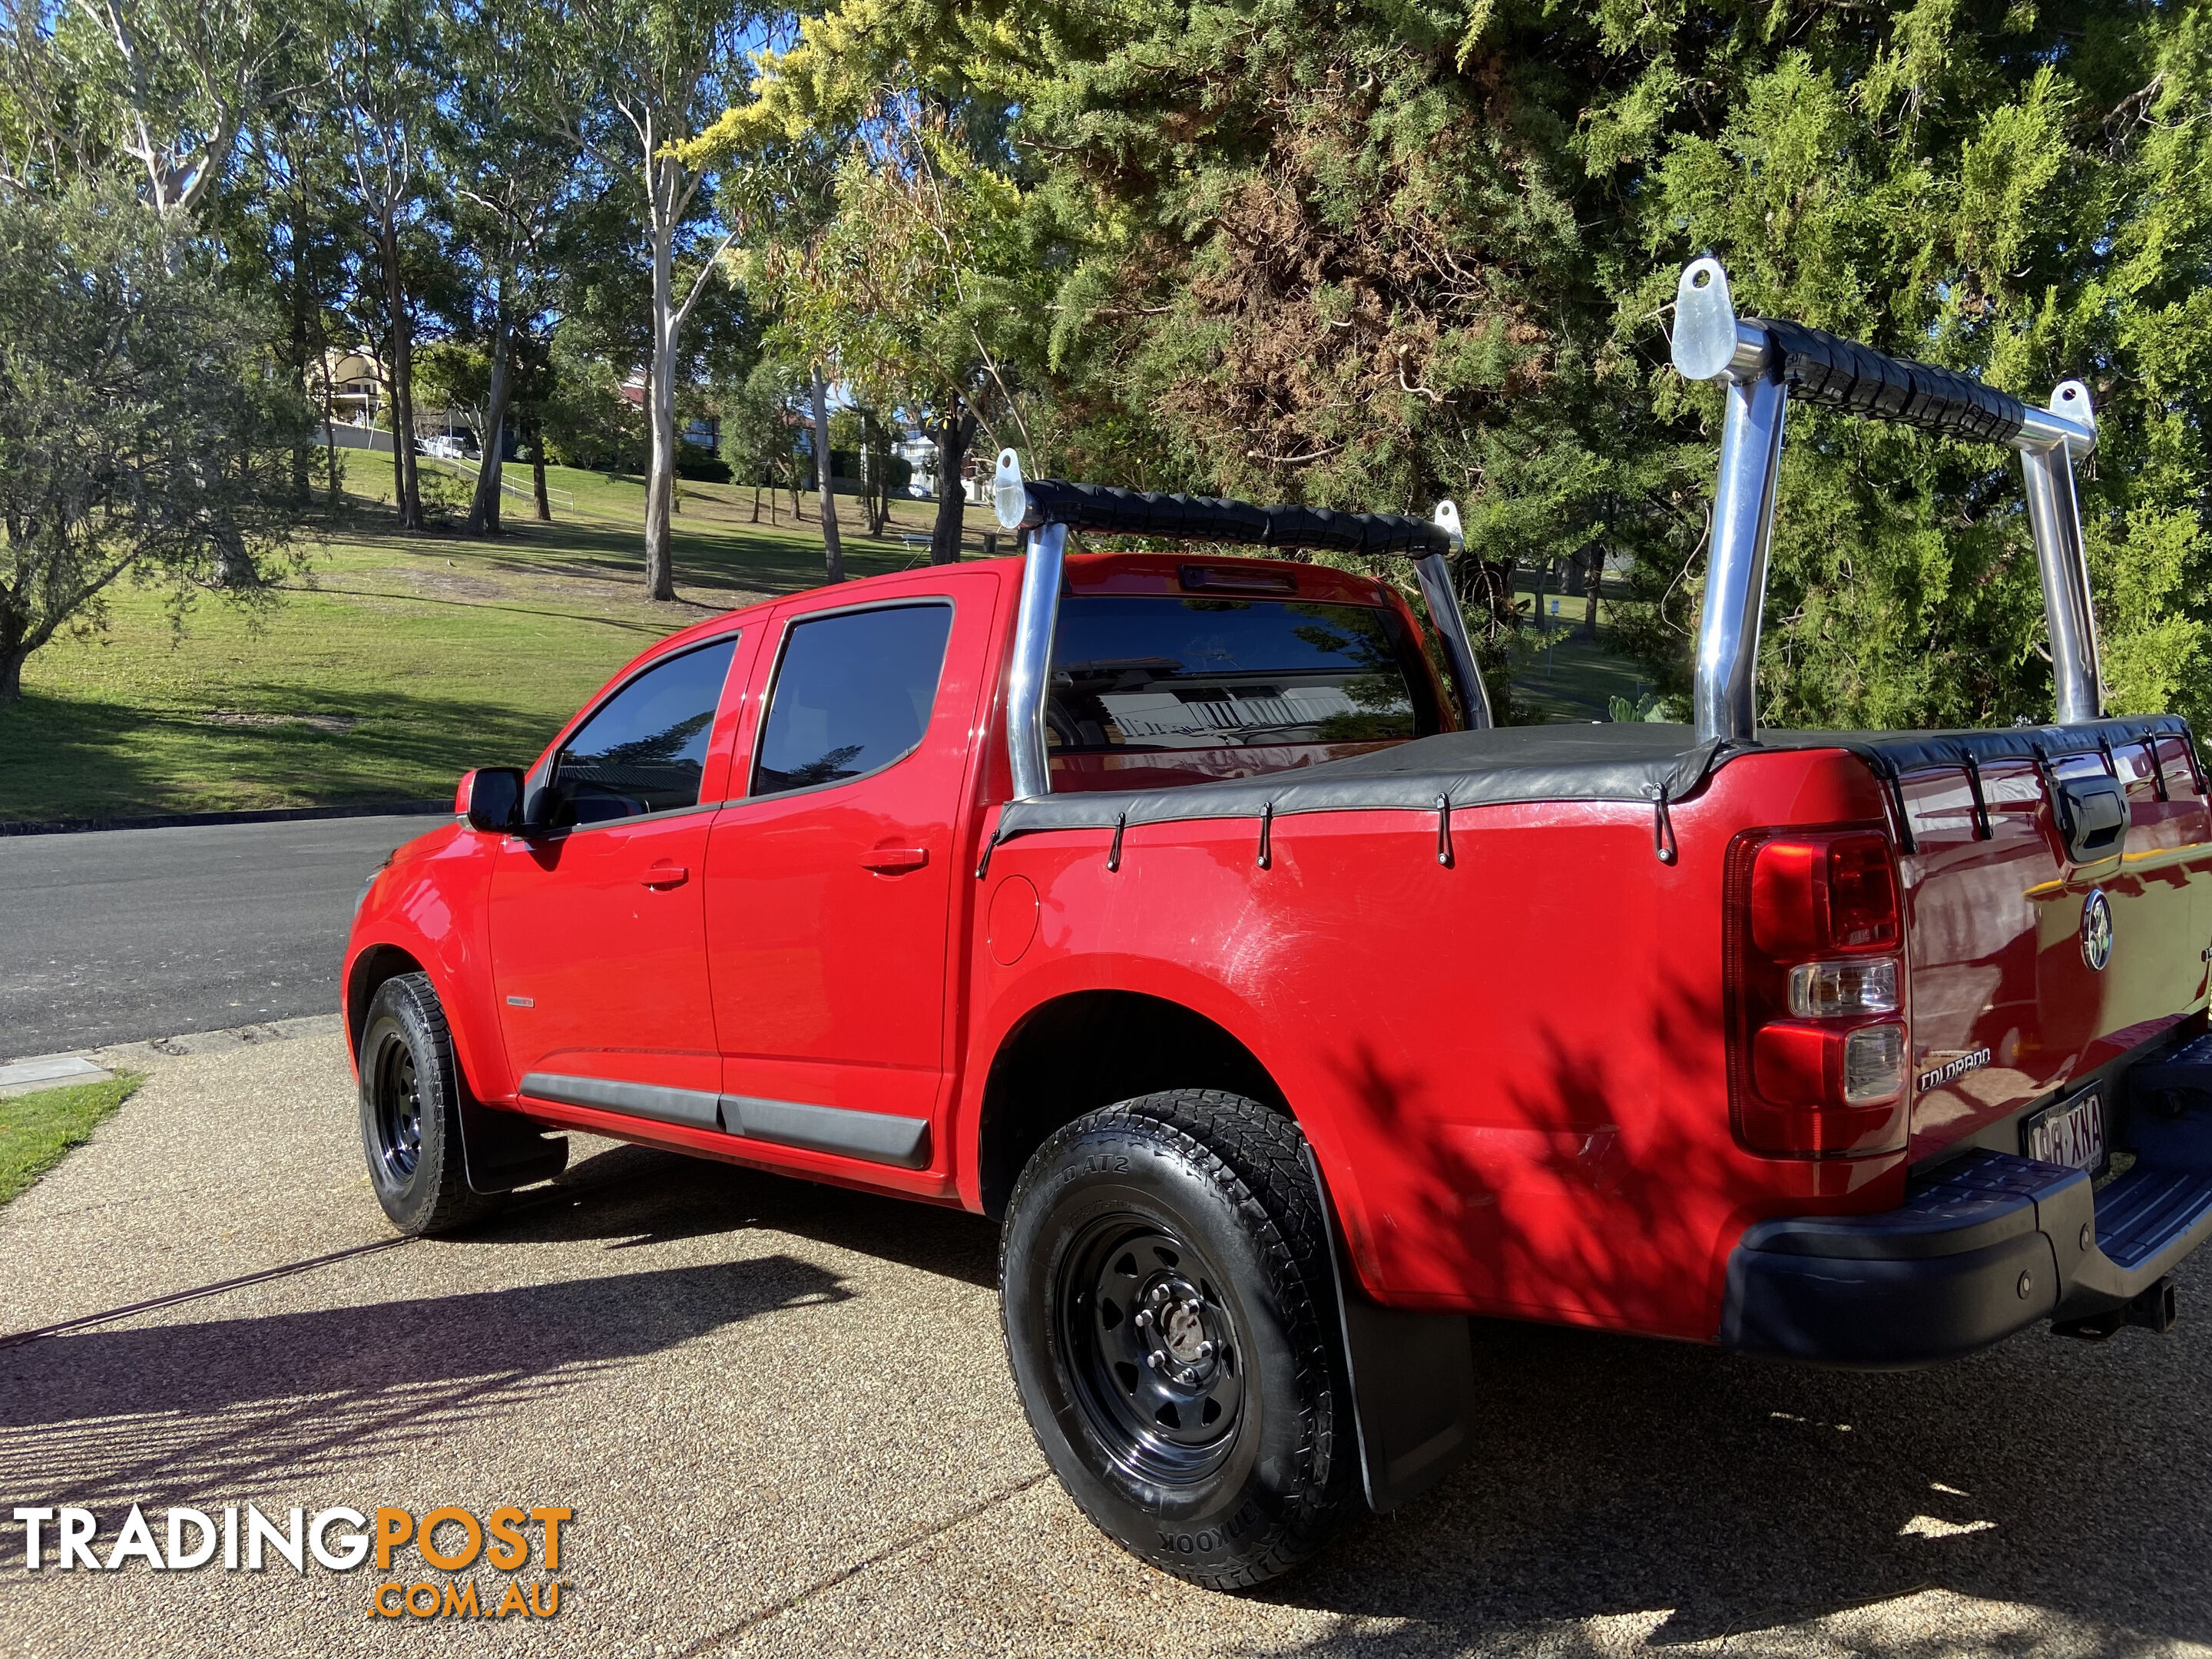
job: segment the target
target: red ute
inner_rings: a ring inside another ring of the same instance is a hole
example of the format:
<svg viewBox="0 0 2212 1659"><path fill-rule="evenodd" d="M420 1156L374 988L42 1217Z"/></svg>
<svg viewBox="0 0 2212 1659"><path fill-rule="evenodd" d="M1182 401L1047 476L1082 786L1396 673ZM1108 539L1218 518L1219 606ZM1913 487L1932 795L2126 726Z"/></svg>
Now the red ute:
<svg viewBox="0 0 2212 1659"><path fill-rule="evenodd" d="M2069 469L2094 432L2078 387L2033 411L1972 381L1733 313L1717 265L1685 273L1675 357L1729 399L1694 724L1492 728L1447 574L1457 526L1027 482L1001 457L1000 517L1027 532L1026 557L880 576L714 618L658 645L609 683L529 769L464 778L453 823L404 847L363 895L343 969L368 1160L380 1200L404 1230L457 1226L563 1164L568 1127L1003 1217L1007 1349L1030 1419L1059 1474L1093 1517L1142 1557L1209 1585L1251 1584L1305 1556L1358 1497L1387 1508L1447 1470L1470 1443L1467 1315L1568 1322L1826 1363L1901 1366L1960 1355L2044 1320L2081 1335L2172 1322L2171 1267L2212 1230L2212 1046L2204 1041L2212 836L2202 763L2181 720L2102 717ZM1783 412L1790 395L2020 449L2051 603L2059 723L1975 732L1824 733L1753 729L1749 680ZM1323 565L1199 553L1063 554L1067 530L1413 558L1432 630L1388 584Z"/></svg>

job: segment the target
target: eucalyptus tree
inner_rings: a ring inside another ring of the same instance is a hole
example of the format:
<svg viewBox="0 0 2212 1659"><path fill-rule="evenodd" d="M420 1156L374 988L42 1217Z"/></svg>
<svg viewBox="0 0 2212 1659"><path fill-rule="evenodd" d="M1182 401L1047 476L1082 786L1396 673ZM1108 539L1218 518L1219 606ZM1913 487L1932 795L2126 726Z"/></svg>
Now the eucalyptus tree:
<svg viewBox="0 0 2212 1659"><path fill-rule="evenodd" d="M557 82L532 18L502 0L447 0L445 40L451 88L441 112L436 162L450 208L456 255L470 266L476 291L471 311L489 360L483 404L483 452L467 523L471 534L499 534L506 433L518 377L518 334L540 337L556 306L562 228L579 196L592 185L589 172L562 128Z"/></svg>
<svg viewBox="0 0 2212 1659"><path fill-rule="evenodd" d="M646 503L645 556L647 593L658 600L674 598L671 521L678 441L676 404L684 331L716 275L718 263L743 228L719 209L714 167L685 158L684 148L729 105L751 74L750 48L763 42L764 17L745 0L554 0L539 19L545 53L562 73L560 125L574 143L609 176L625 179L641 231L649 282L646 411L651 442Z"/></svg>
<svg viewBox="0 0 2212 1659"><path fill-rule="evenodd" d="M13 118L0 124L16 130L0 149L0 169L20 179L32 162L49 182L102 170L109 161L132 174L140 201L164 218L193 214L204 205L231 166L234 148L253 122L299 90L301 31L296 9L265 0L5 0L4 56Z"/></svg>
<svg viewBox="0 0 2212 1659"><path fill-rule="evenodd" d="M434 217L430 149L441 100L447 91L440 20L415 0L330 0L327 27L325 118L368 245L361 292L369 319L380 324L382 363L393 430L395 493L400 528L418 531L425 523L414 443L413 350L417 313L410 283L410 263L420 264L420 237Z"/></svg>

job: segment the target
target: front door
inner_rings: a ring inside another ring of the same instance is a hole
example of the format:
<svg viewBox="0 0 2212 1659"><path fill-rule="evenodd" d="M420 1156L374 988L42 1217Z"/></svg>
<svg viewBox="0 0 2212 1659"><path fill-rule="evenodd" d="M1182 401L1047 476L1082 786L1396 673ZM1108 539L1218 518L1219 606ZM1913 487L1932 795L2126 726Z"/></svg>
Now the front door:
<svg viewBox="0 0 2212 1659"><path fill-rule="evenodd" d="M998 578L991 572L938 576L912 595L852 610L788 612L750 766L749 794L717 815L708 858L707 927L729 1129L792 1146L910 1167L930 1161L926 1129L944 1073L949 929L957 881L955 836Z"/></svg>
<svg viewBox="0 0 2212 1659"><path fill-rule="evenodd" d="M526 1095L713 1127L719 1075L705 951L702 890L714 801L701 801L713 723L738 640L732 634L652 663L611 693L563 743L541 785L546 799L532 811L545 832L506 841L491 885L489 935L499 1008L510 1060Z"/></svg>

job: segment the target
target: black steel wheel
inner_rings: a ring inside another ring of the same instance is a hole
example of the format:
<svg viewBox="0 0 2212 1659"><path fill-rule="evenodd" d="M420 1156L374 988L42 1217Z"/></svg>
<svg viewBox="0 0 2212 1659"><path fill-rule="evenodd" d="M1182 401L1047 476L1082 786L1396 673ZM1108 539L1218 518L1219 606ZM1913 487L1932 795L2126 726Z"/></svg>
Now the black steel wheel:
<svg viewBox="0 0 2212 1659"><path fill-rule="evenodd" d="M1354 1504L1358 1457L1323 1217L1294 1121L1250 1100L1213 1091L1182 1091L1142 1097L1089 1114L1055 1133L1033 1156L1016 1185L1002 1233L1001 1306L1010 1362L1030 1423L1063 1484L1099 1528L1142 1559L1212 1589L1254 1586L1308 1558Z"/></svg>
<svg viewBox="0 0 2212 1659"><path fill-rule="evenodd" d="M373 1154L393 1184L404 1184L415 1172L420 1161L422 1134L422 1087L414 1053L404 1041L382 1044L374 1078L364 1080L374 1098L374 1143Z"/></svg>
<svg viewBox="0 0 2212 1659"><path fill-rule="evenodd" d="M1148 1218L1127 1214L1094 1220L1061 1261L1061 1286L1055 1296L1076 1390L1095 1431L1117 1461L1143 1479L1186 1486L1211 1474L1229 1454L1240 1425L1243 1389L1233 1322L1218 1286L1223 1276L1176 1231Z"/></svg>
<svg viewBox="0 0 2212 1659"><path fill-rule="evenodd" d="M500 1205L501 1197L476 1194L467 1182L459 1121L464 1083L442 1008L428 975L412 972L388 979L377 988L366 1013L357 1054L361 1132L372 1186L389 1219L403 1232L416 1236L449 1231L475 1221Z"/></svg>

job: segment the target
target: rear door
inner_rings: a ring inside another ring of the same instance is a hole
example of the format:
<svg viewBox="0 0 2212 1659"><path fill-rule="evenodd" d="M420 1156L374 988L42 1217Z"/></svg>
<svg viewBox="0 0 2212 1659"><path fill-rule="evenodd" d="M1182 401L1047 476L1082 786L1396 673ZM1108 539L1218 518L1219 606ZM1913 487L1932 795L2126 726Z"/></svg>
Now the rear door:
<svg viewBox="0 0 2212 1659"><path fill-rule="evenodd" d="M491 884L489 936L501 1021L511 1062L526 1095L712 1127L719 1072L707 970L702 894L708 838L727 756L710 756L714 719L739 640L733 633L653 661L606 696L566 739L541 780L548 833L507 838Z"/></svg>
<svg viewBox="0 0 2212 1659"><path fill-rule="evenodd" d="M863 605L838 606L820 594L777 613L763 650L766 696L744 765L744 794L716 814L707 857L706 919L715 1024L721 1051L726 1128L755 1137L878 1162L916 1166L929 1160L927 1130L945 1072L947 991L961 850L957 836L969 781L1000 578L994 570L933 573Z"/></svg>

